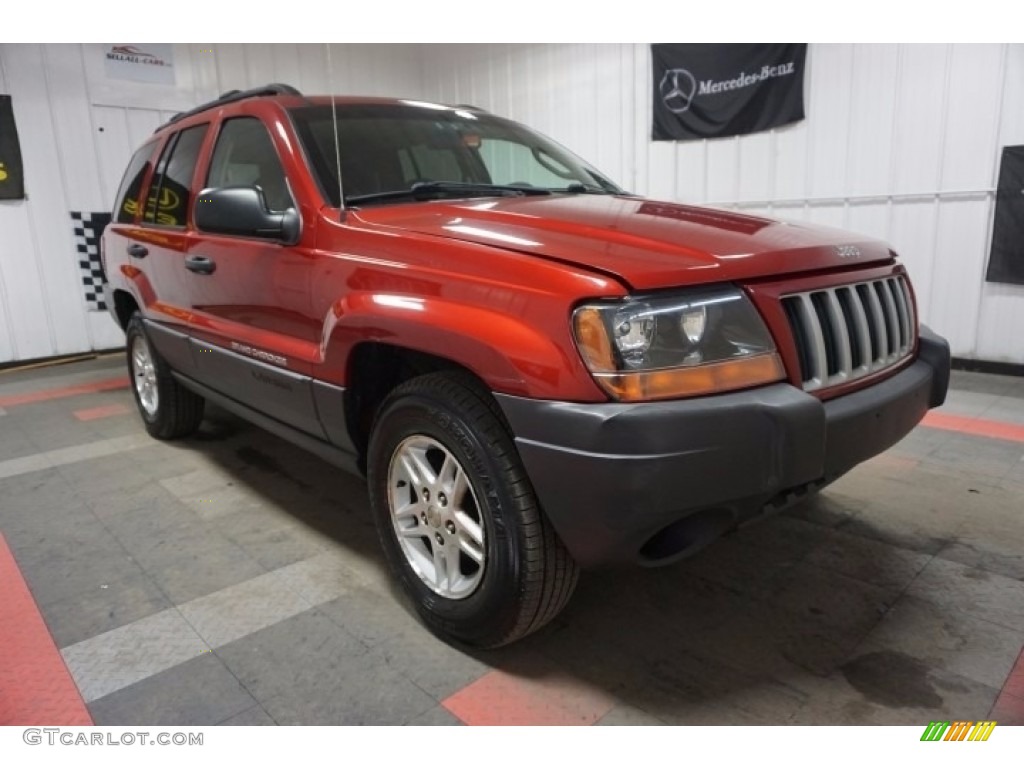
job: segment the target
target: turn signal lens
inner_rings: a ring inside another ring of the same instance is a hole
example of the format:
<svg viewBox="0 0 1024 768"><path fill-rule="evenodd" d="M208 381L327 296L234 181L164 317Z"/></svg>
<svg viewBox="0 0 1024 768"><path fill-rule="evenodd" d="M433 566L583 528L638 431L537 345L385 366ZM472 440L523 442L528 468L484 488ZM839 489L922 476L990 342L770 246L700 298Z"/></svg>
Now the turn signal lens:
<svg viewBox="0 0 1024 768"><path fill-rule="evenodd" d="M602 371L608 372L616 370L611 346L601 313L595 308L584 308L576 312L575 319L577 343L587 365L593 371Z"/></svg>
<svg viewBox="0 0 1024 768"><path fill-rule="evenodd" d="M785 376L783 364L777 352L742 359L705 365L684 369L608 374L595 374L595 379L611 395L621 401L636 401L688 397L741 389L781 380Z"/></svg>

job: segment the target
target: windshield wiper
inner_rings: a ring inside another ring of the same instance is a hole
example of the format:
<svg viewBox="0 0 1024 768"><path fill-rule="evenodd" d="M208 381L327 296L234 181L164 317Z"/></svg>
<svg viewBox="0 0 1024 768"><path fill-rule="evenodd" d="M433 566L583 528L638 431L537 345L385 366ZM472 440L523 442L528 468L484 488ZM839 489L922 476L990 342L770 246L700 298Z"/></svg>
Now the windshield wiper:
<svg viewBox="0 0 1024 768"><path fill-rule="evenodd" d="M409 189L388 191L345 197L345 205L380 201L410 199L415 200L431 200L445 197L496 196L550 195L551 191L546 189L533 187L466 182L442 181L416 182Z"/></svg>
<svg viewBox="0 0 1024 768"><path fill-rule="evenodd" d="M569 183L568 187L557 189L552 189L551 192L562 192L576 194L589 194L606 195L615 194L614 192L598 187L588 186L579 182Z"/></svg>

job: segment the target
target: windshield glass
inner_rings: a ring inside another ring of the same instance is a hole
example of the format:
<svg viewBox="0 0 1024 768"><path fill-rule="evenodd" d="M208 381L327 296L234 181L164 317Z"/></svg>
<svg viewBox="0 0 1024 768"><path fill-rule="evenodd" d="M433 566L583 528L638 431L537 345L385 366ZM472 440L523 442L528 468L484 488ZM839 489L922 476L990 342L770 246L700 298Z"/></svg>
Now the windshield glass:
<svg viewBox="0 0 1024 768"><path fill-rule="evenodd" d="M422 182L449 182L480 185L507 185L576 192L620 193L620 189L583 161L544 137L516 123L476 111L456 108L394 104L353 105L339 103L336 108L345 200L409 189ZM291 109L292 118L326 198L335 206L339 205L334 126L331 105ZM380 199L372 202L386 203L395 199ZM484 194L480 189L468 194Z"/></svg>

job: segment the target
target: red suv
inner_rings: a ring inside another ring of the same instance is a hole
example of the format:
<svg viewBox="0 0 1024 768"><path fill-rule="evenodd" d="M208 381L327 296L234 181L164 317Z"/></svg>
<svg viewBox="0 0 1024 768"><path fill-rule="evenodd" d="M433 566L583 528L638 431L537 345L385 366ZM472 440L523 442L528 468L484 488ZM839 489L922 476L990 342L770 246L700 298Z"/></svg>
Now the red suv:
<svg viewBox="0 0 1024 768"><path fill-rule="evenodd" d="M629 562L656 566L682 558L734 527L813 492L900 439L945 398L950 363L947 343L920 325L907 273L886 244L840 231L648 199L625 192L587 163L524 126L471 107L386 99L307 97L284 85L224 95L163 125L130 161L103 242L111 308L127 335L127 356L141 417L152 436L172 440L197 429L207 399L368 478L373 511L389 566L431 630L451 641L485 647L508 643L544 625L566 605L580 567Z"/></svg>

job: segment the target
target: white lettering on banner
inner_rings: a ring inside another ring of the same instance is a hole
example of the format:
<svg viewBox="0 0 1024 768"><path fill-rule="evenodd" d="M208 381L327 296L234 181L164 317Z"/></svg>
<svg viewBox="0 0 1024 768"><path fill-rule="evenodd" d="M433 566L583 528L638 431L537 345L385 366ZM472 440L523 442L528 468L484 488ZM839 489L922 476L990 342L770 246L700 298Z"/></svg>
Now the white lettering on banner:
<svg viewBox="0 0 1024 768"><path fill-rule="evenodd" d="M712 80L704 80L699 82L698 95L704 95L715 94L747 87L768 79L795 74L795 62L789 62L775 66L764 65L760 72L748 73L741 72L736 78L716 81Z"/></svg>

